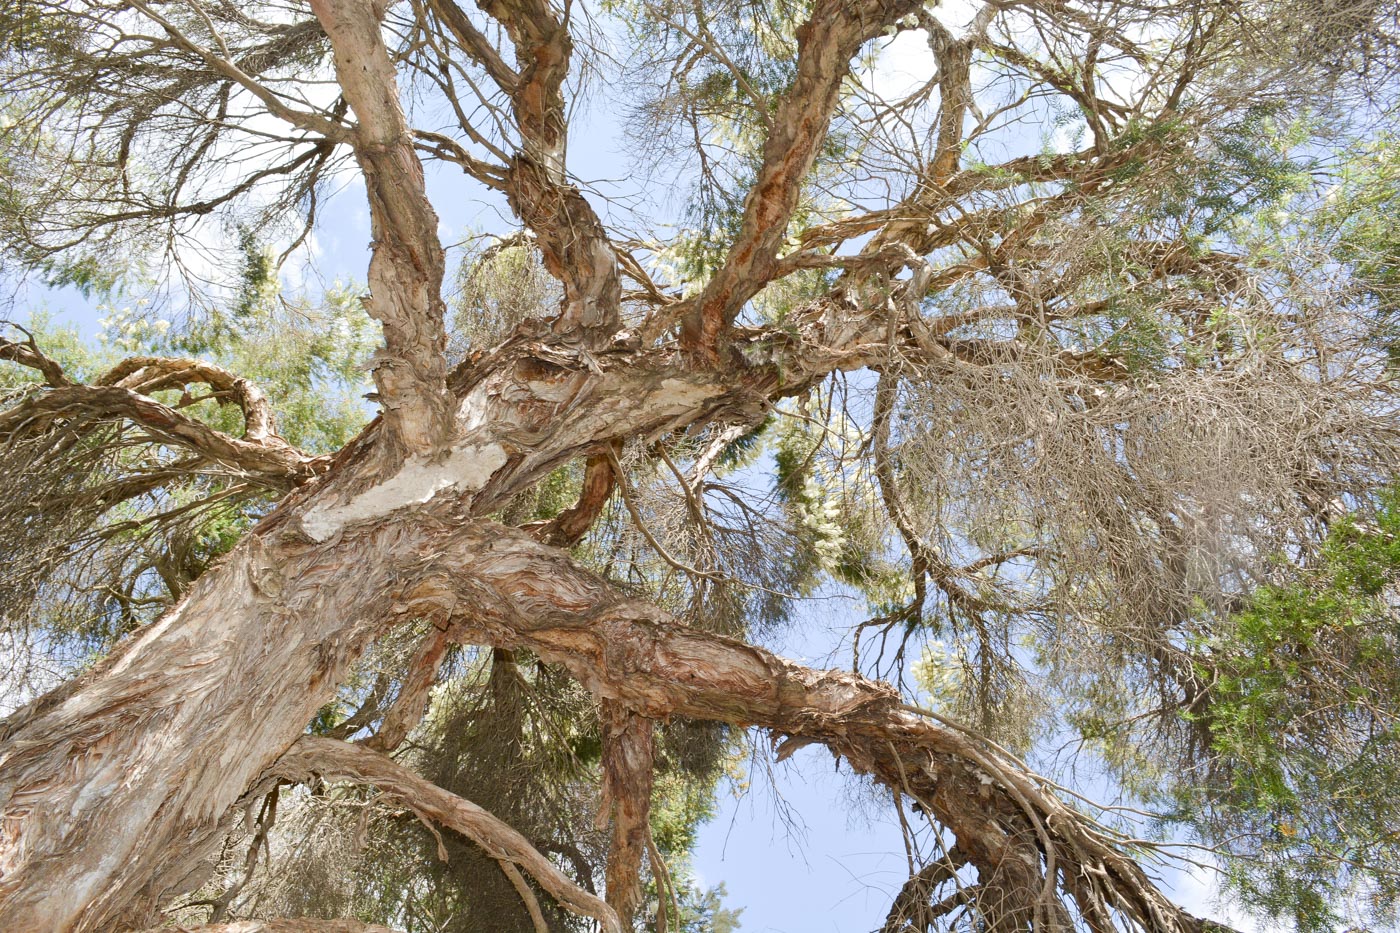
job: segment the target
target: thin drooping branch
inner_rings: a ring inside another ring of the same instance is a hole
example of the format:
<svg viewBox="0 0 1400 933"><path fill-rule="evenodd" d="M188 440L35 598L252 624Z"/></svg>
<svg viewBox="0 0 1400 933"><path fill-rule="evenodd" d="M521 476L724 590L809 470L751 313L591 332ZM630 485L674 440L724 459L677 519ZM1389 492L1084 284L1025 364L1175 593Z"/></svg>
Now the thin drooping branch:
<svg viewBox="0 0 1400 933"><path fill-rule="evenodd" d="M910 618L917 619L922 613L925 591L924 576L931 578L955 605L974 616L988 608L983 600L957 580L957 571L932 543L928 542L918 532L901 497L894 471L890 446L891 423L900 376L887 370L881 374L877 386L873 416L871 440L875 464L874 472L885 509L911 556L911 573L914 577L915 599L909 609Z"/></svg>
<svg viewBox="0 0 1400 933"><path fill-rule="evenodd" d="M133 0L131 5L163 29L175 45L203 60L206 65L225 79L236 84L254 96L267 108L268 112L294 126L304 129L331 140L342 140L346 134L342 125L324 115L301 110L290 106L285 98L258 82L224 54L207 47L204 43L191 39L173 22L159 13L149 4ZM223 42L216 30L211 38L219 45Z"/></svg>
<svg viewBox="0 0 1400 933"><path fill-rule="evenodd" d="M330 920L306 918L278 918L261 920L251 920L173 927L166 925L150 928L142 933L400 933L395 930L381 925L341 919Z"/></svg>
<svg viewBox="0 0 1400 933"><path fill-rule="evenodd" d="M515 90L521 76L506 64L493 44L472 22L470 18L454 0L429 0L428 6L436 17L446 26L458 43L501 89L509 94Z"/></svg>
<svg viewBox="0 0 1400 933"><path fill-rule="evenodd" d="M440 788L383 755L363 747L311 736L302 736L273 766L274 773L292 780L304 781L315 775L326 781L347 781L374 785L418 814L453 829L477 843L491 857L520 867L563 907L579 915L594 918L608 933L623 933L617 916L607 903L576 885L514 829L474 804Z"/></svg>

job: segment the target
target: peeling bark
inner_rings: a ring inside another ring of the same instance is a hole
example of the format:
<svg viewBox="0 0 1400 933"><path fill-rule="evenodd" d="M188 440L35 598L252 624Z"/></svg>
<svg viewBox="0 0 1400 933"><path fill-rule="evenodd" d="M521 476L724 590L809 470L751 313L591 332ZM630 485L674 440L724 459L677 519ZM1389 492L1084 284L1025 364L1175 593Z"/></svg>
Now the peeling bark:
<svg viewBox="0 0 1400 933"><path fill-rule="evenodd" d="M1072 892L1090 916L1100 902L1150 931L1198 933L1203 922L1173 905L1117 844L1060 801L1018 762L972 736L907 709L892 688L845 672L812 670L784 660L754 646L681 626L660 610L615 594L604 582L518 532L482 529L476 545L454 556L458 582L424 580L417 589L423 612L459 607L473 594L490 595L459 620L462 637L503 647L526 648L564 665L597 695L650 718L678 715L763 727L776 735L823 743L862 772L910 796L956 836L959 850L977 870L990 900L1001 905L998 922L1007 929L1036 922L1046 929L1070 929L1070 920L1054 894L1056 877L1073 878Z"/></svg>
<svg viewBox="0 0 1400 933"><path fill-rule="evenodd" d="M549 470L604 438L654 434L731 406L751 405L750 393L716 377L683 371L658 359L640 373L620 360L600 373L566 355L524 344L498 368L465 385L457 421L465 439L453 451L510 448L510 457L492 473L468 458L441 462L441 495L418 506L375 494L376 436L352 447L329 476L288 500L215 569L200 578L175 610L136 635L103 665L16 713L0 726L0 929L108 930L141 923L172 895L198 886L230 818L231 808L299 734L368 643L414 611L418 600L405 591L438 549L454 538L465 517L455 507L484 515ZM472 467L471 484L456 482L458 463Z"/></svg>
<svg viewBox="0 0 1400 933"><path fill-rule="evenodd" d="M807 341L781 335L766 337L775 363L729 374L686 368L668 354L618 350L594 356L520 337L452 380L459 395L454 442L442 462L408 461L438 493L420 504L392 494L394 478L377 479L379 431L373 428L339 456L330 473L295 492L161 621L139 632L104 665L12 716L0 729L0 929L109 930L143 924L171 897L198 885L239 800L293 743L351 663L397 620L437 619L458 641L533 650L564 665L597 696L648 720L676 715L747 725L826 744L861 769L916 799L954 832L971 861L1033 912L1041 896L1043 829L1061 854L1058 870L1154 931L1193 930L1192 920L1171 906L1133 864L1033 782L1013 783L1018 769L990 779L984 751L961 734L902 710L892 690L847 674L802 669L755 647L684 628L654 607L621 598L598 579L522 532L477 522L558 464L624 437L648 437L711 418L757 424L766 399L779 397L836 368L863 365L888 351L888 324L871 314L837 340L819 330ZM820 307L789 322L799 333L823 317ZM478 457L469 451L504 451L504 462Z"/></svg>
<svg viewBox="0 0 1400 933"><path fill-rule="evenodd" d="M69 414L127 421L196 455L173 466L219 461L293 492L216 568L202 576L174 609L91 670L0 723L0 930L119 931L155 923L161 907L202 882L239 805L284 775L372 782L426 816L478 839L530 902L518 865L563 904L617 931L637 914L652 781L653 721L676 715L767 729L783 754L816 742L910 799L955 836L958 861L976 871L979 920L989 931L1139 928L1164 933L1198 933L1204 924L1169 903L1115 838L1060 801L1052 787L999 747L902 703L894 689L845 672L807 669L754 646L688 628L655 606L629 598L567 558L622 480L615 453L621 443L718 422L720 438L740 436L781 400L836 371L868 366L893 371L876 398L875 476L917 566L964 608L979 608L940 554L920 542L897 497L888 439L896 365L1011 367L1026 350L1016 339L949 337L978 313L924 320L919 299L983 270L1020 301L1010 261L1038 262L1034 237L1165 143L1107 139L1125 106L1093 99L1094 63L1081 80L1016 50L989 46L1003 62L1080 104L1097 138L1092 151L1010 160L994 171L958 170L972 98L972 54L1003 5L985 3L968 36L955 39L914 0L817 0L798 33L795 78L777 100L738 232L721 266L693 301L666 295L616 243L568 173L565 87L574 55L569 6L541 0L477 0L514 46L513 67L452 0L426 0L435 17L510 100L490 138L461 119L463 132L502 162L488 166L447 135L408 126L380 0L310 0L316 22L295 23L232 54L219 30L224 14L194 5L175 23L139 1L132 6L165 34L140 51L81 49L82 80L145 68L160 77L121 132L144 133L181 88L225 87L217 117L193 109L180 120L224 122L231 87L248 94L314 149L243 179L218 198L165 203L98 212L72 242L94 241L106 225L203 216L275 176L308 167L307 192L336 146L350 145L366 183L374 241L366 307L383 326L386 346L373 363L384 416L331 460L310 460L278 439L267 402L253 386L203 361L142 358L123 363L92 386L75 385L33 342L0 341L0 357L37 370L48 387L0 415L5 440L53 429ZM370 750L396 747L419 719L444 652L450 641L533 653L565 667L602 702L605 806L613 831L606 903L572 883L508 827ZM942 104L931 160L904 203L814 228L784 257L787 231L861 46L912 16L923 25L939 63ZM560 313L548 329L527 323L496 349L449 376L445 356L444 255L416 147L448 157L504 193L565 293ZM425 619L439 627L421 646L377 737L357 747L307 738L302 731L355 661L386 631ZM258 80L292 60L281 50L321 39L328 37L343 98L331 111L303 112ZM530 535L483 520L554 468L588 457L579 503ZM843 282L772 329L737 329L739 311L773 279L803 268L845 270ZM205 384L243 410L243 437L224 435L149 396L189 381ZM1146 260L1150 282L1221 264L1174 243L1137 243L1123 255ZM1127 368L1110 354L1066 349L1034 360L1059 372L1120 386ZM622 341L618 258L661 313ZM227 933L376 930L352 921L275 920L205 927ZM57 108L99 114L90 139L99 141L126 103L73 93ZM1164 108L1130 114L1144 128L1177 111L1198 63L1187 62ZM964 195L1006 194L1035 181L1054 181L1056 194L987 207ZM148 475L109 484L102 497L154 488ZM689 486L695 492L723 445L699 456ZM194 172L219 134L211 132L179 169ZM965 256L935 272L930 254L951 246ZM859 295L868 279L886 291L873 305ZM663 340L677 316L683 325L679 348ZM902 901L928 896L915 884Z"/></svg>
<svg viewBox="0 0 1400 933"><path fill-rule="evenodd" d="M344 95L359 120L352 137L355 156L364 175L369 201L373 244L368 273L370 294L365 302L368 312L383 325L387 350L374 361L373 370L391 443L379 447L389 469L405 454L433 457L451 437L453 401L446 385L445 305L442 296L445 257L437 233L438 217L427 199L422 166L400 105L396 71L380 32L381 11L372 0L313 0L312 8L331 41L337 74Z"/></svg>
<svg viewBox="0 0 1400 933"><path fill-rule="evenodd" d="M851 60L863 44L897 20L921 7L919 0L817 0L809 20L798 29L797 75L774 113L764 146L762 165L747 196L741 228L724 262L686 313L683 336L687 347L710 359L716 358L721 336L743 306L776 274L775 262L805 180L828 133L829 123Z"/></svg>
<svg viewBox="0 0 1400 933"><path fill-rule="evenodd" d="M603 780L599 819L611 819L612 826L606 871L607 900L626 928L630 930L642 899L641 871L643 858L650 836L649 817L654 778L654 722L636 714L623 705L605 700L601 706Z"/></svg>
<svg viewBox="0 0 1400 933"><path fill-rule="evenodd" d="M218 570L200 579L182 605L91 676L9 719L0 741L0 929L107 930L149 918L162 901L199 883L236 803L293 743L351 661L395 619L426 618L453 623L453 638L505 648L527 648L564 665L598 696L641 717L687 716L763 727L777 734L822 742L859 768L914 798L956 834L960 849L1015 910L1036 912L1042 901L1041 853L1058 852L1059 862L1043 872L1074 874L1086 888L1148 929L1194 932L1197 921L1170 905L1135 864L1016 767L964 735L905 710L893 690L852 675L806 669L750 645L686 628L651 606L621 597L596 577L519 531L471 521L445 496L436 508L404 509L343 529L328 542L309 542L290 522L251 538Z"/></svg>
<svg viewBox="0 0 1400 933"><path fill-rule="evenodd" d="M511 210L533 232L546 268L564 287L563 307L554 327L556 333L594 348L604 347L620 327L621 284L616 253L597 213L566 175L567 128L563 83L568 76L573 48L567 17L561 18L552 4L538 0L478 0L479 8L504 26L515 48L519 73L500 85L510 98L522 148L510 161L506 187ZM465 28L460 15L447 17L461 33Z"/></svg>

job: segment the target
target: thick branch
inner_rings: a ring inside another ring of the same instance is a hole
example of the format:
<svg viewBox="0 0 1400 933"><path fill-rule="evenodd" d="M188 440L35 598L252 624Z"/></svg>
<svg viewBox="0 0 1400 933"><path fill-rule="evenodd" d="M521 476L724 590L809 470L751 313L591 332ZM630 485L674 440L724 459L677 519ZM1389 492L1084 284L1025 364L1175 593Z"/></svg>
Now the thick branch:
<svg viewBox="0 0 1400 933"><path fill-rule="evenodd" d="M96 419L126 419L139 426L158 441L175 444L195 452L202 458L235 467L279 488L290 488L304 482L318 472L323 463L307 457L274 435L254 440L233 438L133 390L117 386L72 385L31 397L0 413L0 438L10 439L47 430L55 420L83 416Z"/></svg>
<svg viewBox="0 0 1400 933"><path fill-rule="evenodd" d="M344 95L359 121L353 140L355 154L366 181L374 246L368 272L370 291L366 309L383 324L386 348L373 367L389 433L399 450L384 450L386 468L397 464L404 454L433 455L451 439L453 402L446 386L445 306L441 295L445 257L437 234L438 218L427 199L422 166L414 149L414 140L399 103L396 70L381 35L378 10L372 0L317 0L311 5L332 43L336 69Z"/></svg>
<svg viewBox="0 0 1400 933"><path fill-rule="evenodd" d="M145 395L157 391L195 384L206 384L218 394L217 399L221 404L236 403L243 413L245 423L244 438L250 441L265 441L276 433L274 414L267 398L253 382L214 364L201 360L158 357L135 357L124 360L97 380L96 385L126 388Z"/></svg>
<svg viewBox="0 0 1400 933"><path fill-rule="evenodd" d="M525 647L566 667L596 694L654 719L674 715L760 726L780 735L818 741L847 758L856 768L909 795L957 836L959 849L980 872L983 889L994 893L1011 917L1062 925L1063 909L1053 897L1057 874L1073 875L1080 884L1073 893L1099 899L1141 928L1166 933L1200 933L1202 923L1172 904L1133 861L1117 848L1119 843L1058 800L1048 786L1001 750L964 732L909 711L891 688L844 672L811 670L781 659L758 647L683 627L657 608L621 597L601 580L517 531L484 526L443 554L454 574L426 575L414 590L414 611L423 614L459 613L462 637L502 647Z"/></svg>
<svg viewBox="0 0 1400 933"><path fill-rule="evenodd" d="M513 112L521 137L521 151L512 158L506 188L511 209L534 233L546 268L564 287L563 309L554 330L595 347L605 345L620 325L621 284L616 251L594 209L566 176L567 127L563 83L569 71L573 46L567 19L561 19L548 0L477 0L480 8L503 25L513 42L519 69L518 80L500 84L510 97ZM446 18L450 28L455 20L449 12ZM436 7L452 6L447 0Z"/></svg>
<svg viewBox="0 0 1400 933"><path fill-rule="evenodd" d="M791 319L792 331L759 335L774 362L734 372L697 370L668 355L615 349L595 356L516 338L454 378L462 432L444 459L410 461L392 477L375 479L379 430L371 428L338 457L330 475L292 495L162 620L141 630L110 660L8 719L0 738L0 929L103 930L199 884L238 800L293 742L364 649L399 619L457 620L453 638L529 649L568 666L595 693L650 719L674 714L764 726L825 743L892 785L907 771L914 795L970 843L962 848L978 866L1027 866L1012 886L1032 905L1040 896L1033 854L1038 843L1011 794L1015 774L1000 781L999 811L968 810L967 801L983 798L976 746L905 711L890 690L854 677L799 668L754 647L688 630L651 606L625 600L561 555L513 529L471 524L559 464L621 437L650 438L702 420L758 423L769 400L799 391L834 368L865 365L887 357L888 328L880 315L867 315L837 338L822 330L820 309ZM1172 932L1190 928L1111 845L1075 834L1081 821L1029 783L1022 794L1057 839L1071 839L1074 861L1129 902L1150 904L1169 919L1143 925ZM135 768L148 779L126 780Z"/></svg>
<svg viewBox="0 0 1400 933"><path fill-rule="evenodd" d="M641 868L649 833L649 817L654 778L654 724L652 720L636 714L623 705L604 700L601 709L603 775L602 802L599 812L600 819L612 818L612 829L607 861L606 886L608 902L629 930L642 901Z"/></svg>
<svg viewBox="0 0 1400 933"><path fill-rule="evenodd" d="M922 5L916 0L817 0L809 20L797 30L798 50L796 78L777 106L764 147L762 165L745 202L745 211L739 232L724 261L686 316L684 337L688 348L713 356L717 350L722 331L732 323L745 302L752 298L774 275L774 264L805 180L828 133L831 117L851 60L865 42Z"/></svg>
<svg viewBox="0 0 1400 933"><path fill-rule="evenodd" d="M581 492L576 503L539 527L530 529L540 541L558 547L571 548L579 543L600 515L616 488L617 478L613 465L613 458L605 454L594 454L587 459Z"/></svg>

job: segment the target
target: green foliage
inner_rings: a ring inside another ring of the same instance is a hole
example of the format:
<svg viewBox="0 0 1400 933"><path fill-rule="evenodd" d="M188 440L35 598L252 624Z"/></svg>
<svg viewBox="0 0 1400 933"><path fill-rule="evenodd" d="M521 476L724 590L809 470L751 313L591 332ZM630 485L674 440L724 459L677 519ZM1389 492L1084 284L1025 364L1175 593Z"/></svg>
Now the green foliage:
<svg viewBox="0 0 1400 933"><path fill-rule="evenodd" d="M1387 357L1387 367L1393 372L1400 364L1400 153L1393 138L1385 134L1343 154L1340 175L1313 222L1322 235L1335 241L1335 257L1348 266L1355 286L1374 306L1371 338Z"/></svg>
<svg viewBox="0 0 1400 933"><path fill-rule="evenodd" d="M376 326L364 311L354 286L336 286L314 300L287 301L281 296L268 251L244 235L242 282L228 310L214 309L178 331L129 311L114 313L108 320L106 340L127 350L200 356L248 378L264 392L276 412L279 435L309 453L318 454L340 449L368 419L369 413L361 397L371 386L364 366L380 339ZM214 419L214 426L238 433L237 414L229 409L217 414L212 404L189 410L196 415Z"/></svg>
<svg viewBox="0 0 1400 933"><path fill-rule="evenodd" d="M712 888L701 890L694 886L689 877L689 873L680 866L672 865L671 869L680 889L678 898L679 918L668 924L667 930L678 930L682 933L732 933L740 929L740 918L743 910L723 907L723 901L727 893L725 885L721 883ZM650 921L645 928L649 931L660 930L659 925Z"/></svg>
<svg viewBox="0 0 1400 933"><path fill-rule="evenodd" d="M1245 111L1239 119L1211 133L1209 138L1210 154L1191 202L1202 235L1212 235L1258 212L1276 209L1294 196L1310 188L1315 161L1299 156L1300 146L1312 136L1312 127L1304 120L1287 121L1282 106L1256 106Z"/></svg>
<svg viewBox="0 0 1400 933"><path fill-rule="evenodd" d="M1343 228L1339 254L1341 258L1351 262L1359 280L1369 286L1379 296L1392 297L1394 287L1400 284L1400 220L1396 209L1400 204L1400 159L1395 142L1387 138L1378 140L1367 147L1362 159L1353 162L1339 187L1337 200L1329 206L1335 218Z"/></svg>
<svg viewBox="0 0 1400 933"><path fill-rule="evenodd" d="M1182 789L1185 812L1213 838L1226 843L1239 857L1231 865L1230 883L1250 905L1294 920L1301 930L1332 930L1345 926L1343 904L1363 900L1372 922L1395 920L1400 887L1400 739L1400 616L1396 612L1400 565L1400 496L1389 494L1373 526L1351 517L1336 523L1316 565L1297 581L1256 589L1247 609L1202 644L1201 676L1212 678L1211 703L1201 716L1212 737L1214 778L1206 785Z"/></svg>

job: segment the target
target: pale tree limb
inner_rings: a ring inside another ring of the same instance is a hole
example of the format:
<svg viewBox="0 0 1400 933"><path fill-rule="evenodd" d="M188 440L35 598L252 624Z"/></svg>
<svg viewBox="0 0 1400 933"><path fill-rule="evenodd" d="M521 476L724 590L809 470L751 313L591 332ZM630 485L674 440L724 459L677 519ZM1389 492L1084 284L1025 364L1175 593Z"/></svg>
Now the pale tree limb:
<svg viewBox="0 0 1400 933"><path fill-rule="evenodd" d="M533 847L525 837L483 809L443 789L378 753L361 746L304 735L272 767L278 775L301 782L315 775L324 780L372 784L418 814L450 828L475 841L491 858L517 866L531 875L538 885L569 911L597 920L608 933L621 933L622 928L614 911L602 900L579 887Z"/></svg>
<svg viewBox="0 0 1400 933"><path fill-rule="evenodd" d="M393 469L406 455L434 456L451 440L454 403L446 384L445 304L441 295L446 261L437 230L438 218L427 198L422 165L415 150L414 140L399 103L396 70L380 31L381 12L371 0L315 0L311 6L331 42L340 86L358 121L353 139L354 153L364 176L369 201L373 246L368 273L370 294L365 307L383 326L387 348L372 366L392 444L381 446L385 470Z"/></svg>
<svg viewBox="0 0 1400 933"><path fill-rule="evenodd" d="M549 933L549 929L538 900L517 868L510 861L500 860L497 864L520 896L532 923L535 933Z"/></svg>

